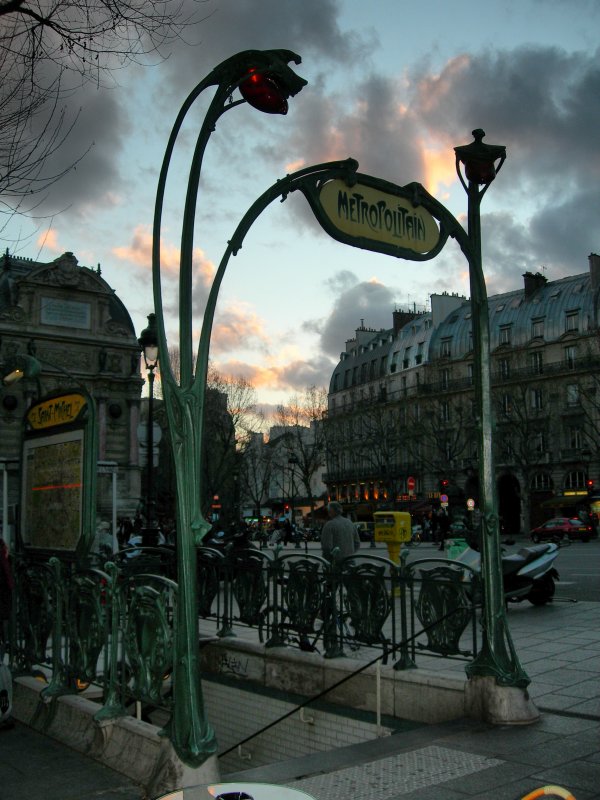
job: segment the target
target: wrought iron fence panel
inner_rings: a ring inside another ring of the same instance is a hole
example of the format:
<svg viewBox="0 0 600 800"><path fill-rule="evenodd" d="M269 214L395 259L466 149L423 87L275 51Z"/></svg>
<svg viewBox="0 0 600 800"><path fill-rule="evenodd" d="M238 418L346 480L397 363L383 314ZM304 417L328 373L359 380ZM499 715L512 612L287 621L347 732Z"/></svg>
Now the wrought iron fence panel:
<svg viewBox="0 0 600 800"><path fill-rule="evenodd" d="M311 633L315 631L315 621L322 611L325 591L324 580L324 573L326 567L320 558L303 556L295 559L291 558L285 562L285 578L282 588L283 605L287 610L289 619L300 633Z"/></svg>
<svg viewBox="0 0 600 800"><path fill-rule="evenodd" d="M411 642L409 662L414 662L417 651L440 657L468 659L474 658L477 653L477 606L473 601L479 594L479 578L476 572L463 564L445 559L427 558L402 565L401 576L406 588L407 612L410 616L410 635ZM470 625L469 643L465 642L465 632ZM426 629L422 637L418 637L418 630ZM406 662L401 668L412 665Z"/></svg>
<svg viewBox="0 0 600 800"><path fill-rule="evenodd" d="M254 627L259 625L260 619L268 594L268 572L266 568L270 558L261 551L253 548L249 548L232 552L228 559L231 566L231 581L233 597L237 604L238 611L237 620L246 625Z"/></svg>
<svg viewBox="0 0 600 800"><path fill-rule="evenodd" d="M110 616L110 602L107 590L110 579L108 573L98 569L93 568L85 570L76 571L70 576L65 613L65 635L68 646L68 683L79 690L90 684L104 681L104 662L99 672L99 663L100 657L107 647Z"/></svg>
<svg viewBox="0 0 600 800"><path fill-rule="evenodd" d="M16 673L32 673L35 665L50 665L50 660L48 653L54 623L55 605L55 597L52 591L53 575L49 563L29 563L19 558L15 566L15 629L12 639L11 660Z"/></svg>
<svg viewBox="0 0 600 800"><path fill-rule="evenodd" d="M155 575L139 574L130 577L121 583L122 607L124 615L122 669L128 669L127 698L151 705L170 706L171 700L165 693L165 683L172 673L175 636L177 585L172 580Z"/></svg>
<svg viewBox="0 0 600 800"><path fill-rule="evenodd" d="M221 610L220 603L221 599L219 592L221 582L224 578L224 557L222 553L212 548L200 547L197 552L198 603L199 615L204 618L214 617L219 618Z"/></svg>
<svg viewBox="0 0 600 800"><path fill-rule="evenodd" d="M267 562L267 602L260 615L259 630L260 641L265 641L267 647L294 645L306 650L317 650L315 643L320 629L317 625L317 618L323 615L328 562L321 557L316 555L293 553L285 554L278 548Z"/></svg>
<svg viewBox="0 0 600 800"><path fill-rule="evenodd" d="M342 602L343 625L342 633L346 638L349 632L354 642L372 646L381 646L384 652L384 664L387 660L387 655L395 640L395 614L394 591L396 584L397 569L392 561L378 556L350 556L339 562L343 589ZM391 620L391 635L384 634L384 627Z"/></svg>

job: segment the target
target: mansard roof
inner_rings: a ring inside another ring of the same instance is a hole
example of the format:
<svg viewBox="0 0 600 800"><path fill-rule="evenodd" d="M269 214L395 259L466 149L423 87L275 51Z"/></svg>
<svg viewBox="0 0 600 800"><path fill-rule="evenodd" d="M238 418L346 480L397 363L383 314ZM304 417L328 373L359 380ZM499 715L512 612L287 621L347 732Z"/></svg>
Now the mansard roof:
<svg viewBox="0 0 600 800"><path fill-rule="evenodd" d="M488 297L490 337L490 348L492 353L501 346L503 329L510 329L510 347L525 347L535 343L534 322L543 322L543 337L539 337L540 341L557 341L566 335L566 315L578 313L578 334L587 334L594 327L594 297L589 272L549 282L540 282L537 288L530 292L522 289ZM451 358L463 358L472 351L471 333L472 329L471 306L468 300L459 310L448 315L437 328L432 338L429 358L433 360L440 357L444 340L451 340Z"/></svg>
<svg viewBox="0 0 600 800"><path fill-rule="evenodd" d="M540 342L556 341L568 336L566 316L577 314L577 330L579 335L588 333L596 327L598 294L592 290L592 280L589 272L549 282L540 274L526 273L524 288L488 297L490 333L490 345L492 353L502 346L501 339L503 329L510 329L510 348L531 346L538 338ZM455 307L435 325L432 312L424 313L404 325L395 333L393 328L376 332L370 339L365 340L364 329L361 344L344 352L332 375L330 393L343 388L343 376L346 371L358 367L359 377L362 364L380 356L387 356L386 368L388 373L400 372L430 361L440 359L446 341L451 359L463 359L472 352L472 318L470 301L456 297ZM536 336L535 322L543 322L543 336Z"/></svg>

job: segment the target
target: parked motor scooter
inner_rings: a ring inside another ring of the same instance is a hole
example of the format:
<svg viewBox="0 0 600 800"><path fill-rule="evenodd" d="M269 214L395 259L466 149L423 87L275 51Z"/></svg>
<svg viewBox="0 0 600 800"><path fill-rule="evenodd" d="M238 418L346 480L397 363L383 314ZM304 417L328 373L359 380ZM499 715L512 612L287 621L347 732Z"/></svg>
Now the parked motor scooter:
<svg viewBox="0 0 600 800"><path fill-rule="evenodd" d="M218 528L211 530L202 542L202 546L216 550L225 555L232 550L239 550L254 547L248 531L239 529L233 523L226 531Z"/></svg>
<svg viewBox="0 0 600 800"><path fill-rule="evenodd" d="M547 543L524 547L513 553L503 553L501 558L505 598L506 602L521 602L526 599L534 605L544 605L552 599L555 593L555 580L559 580L559 574L553 565L559 551L559 547L555 542ZM481 568L481 554L476 550L469 547L453 560L466 564L480 574Z"/></svg>

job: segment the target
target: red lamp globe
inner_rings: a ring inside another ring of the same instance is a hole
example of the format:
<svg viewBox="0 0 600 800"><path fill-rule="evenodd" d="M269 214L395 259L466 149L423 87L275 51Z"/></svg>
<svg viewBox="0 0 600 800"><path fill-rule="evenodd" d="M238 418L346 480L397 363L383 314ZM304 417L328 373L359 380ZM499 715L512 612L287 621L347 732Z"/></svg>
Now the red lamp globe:
<svg viewBox="0 0 600 800"><path fill-rule="evenodd" d="M251 106L265 113L286 115L288 111L287 95L274 77L262 73L253 68L249 72L249 76L240 83L239 88L241 95Z"/></svg>

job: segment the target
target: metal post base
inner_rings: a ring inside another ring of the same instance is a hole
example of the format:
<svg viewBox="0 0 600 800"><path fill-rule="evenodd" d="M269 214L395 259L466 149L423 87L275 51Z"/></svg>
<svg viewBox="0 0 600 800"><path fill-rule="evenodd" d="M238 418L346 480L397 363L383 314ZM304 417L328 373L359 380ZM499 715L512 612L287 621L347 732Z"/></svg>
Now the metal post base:
<svg viewBox="0 0 600 800"><path fill-rule="evenodd" d="M530 697L527 689L513 686L502 686L497 683L495 678L491 676L475 676L468 680L465 687L465 709L468 717L498 725L522 725L533 724L539 720L540 714Z"/></svg>
<svg viewBox="0 0 600 800"><path fill-rule="evenodd" d="M165 738L163 742L163 746L151 779L145 787L148 797L156 798L179 789L187 789L191 787L197 787L199 792L202 787L219 782L220 778L217 754L209 756L199 767L193 768L181 761L175 752L169 740ZM208 793L200 793L198 798L211 797Z"/></svg>

